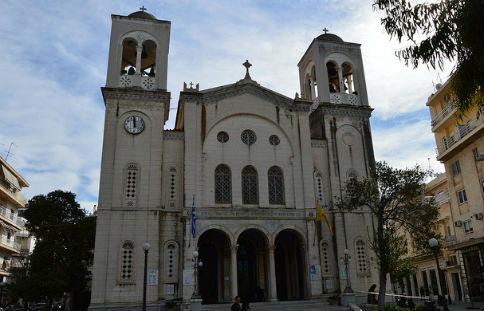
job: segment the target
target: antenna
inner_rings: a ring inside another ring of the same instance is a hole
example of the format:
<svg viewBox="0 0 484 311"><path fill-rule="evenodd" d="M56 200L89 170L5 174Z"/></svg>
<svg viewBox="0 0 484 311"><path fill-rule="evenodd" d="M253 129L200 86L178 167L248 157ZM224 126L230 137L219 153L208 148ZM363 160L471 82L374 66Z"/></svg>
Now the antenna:
<svg viewBox="0 0 484 311"><path fill-rule="evenodd" d="M11 142L6 155L5 160L6 162L9 156L9 155L13 155L15 154L11 153L11 149L13 145L17 146L12 142Z"/></svg>

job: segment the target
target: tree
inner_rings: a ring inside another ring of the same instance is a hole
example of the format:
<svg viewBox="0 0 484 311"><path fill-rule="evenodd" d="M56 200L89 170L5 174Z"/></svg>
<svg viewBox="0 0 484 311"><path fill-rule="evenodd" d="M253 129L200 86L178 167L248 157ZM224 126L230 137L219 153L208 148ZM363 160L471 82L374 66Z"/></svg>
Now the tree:
<svg viewBox="0 0 484 311"><path fill-rule="evenodd" d="M384 16L380 21L389 35L397 38L400 43L404 39L410 41L411 45L396 52L397 56L407 64L411 64L415 67L422 63L442 69L446 60L455 61L455 65L450 80L450 89L455 99L461 115L476 106L482 111L484 107L484 41L481 36L484 28L484 0L442 0L434 2L415 3L411 0L374 0L373 7L384 12Z"/></svg>
<svg viewBox="0 0 484 311"><path fill-rule="evenodd" d="M342 197L336 203L336 207L345 210L353 210L359 208L368 208L375 218L376 226L372 228L373 234L370 240L370 246L375 252L379 265L379 294L378 307L380 311L384 310L386 279L387 273L399 273L398 263L402 256L402 244L399 233L405 231L413 237L421 237L431 235L438 216L438 210L433 201L424 199L424 190L425 184L424 180L428 173L417 167L410 169L394 169L384 162L377 162L371 178L360 179L352 178L345 184Z"/></svg>
<svg viewBox="0 0 484 311"><path fill-rule="evenodd" d="M80 304L79 299L85 290L89 273L87 267L92 264L95 233L95 217L87 216L85 212L76 201L74 193L57 190L46 195L38 195L29 200L24 216L27 220L26 227L37 239L37 244L30 258L30 266L28 272L28 277L24 278L13 287L12 291L18 295L28 295L30 300L41 300L48 296L49 300L61 298L66 292L71 295L74 308Z"/></svg>

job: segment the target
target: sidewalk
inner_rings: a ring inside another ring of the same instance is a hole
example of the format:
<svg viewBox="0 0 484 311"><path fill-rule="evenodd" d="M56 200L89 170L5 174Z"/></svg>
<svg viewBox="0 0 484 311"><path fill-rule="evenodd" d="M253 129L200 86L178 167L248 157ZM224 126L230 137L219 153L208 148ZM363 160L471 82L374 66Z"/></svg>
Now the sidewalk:
<svg viewBox="0 0 484 311"><path fill-rule="evenodd" d="M472 307L471 303L458 301L457 302L453 302L453 303L449 305L449 310L452 311L463 311L472 310L471 307ZM482 302L474 302L473 307L474 305L474 310L480 310L478 309L484 310L484 303ZM440 308L441 308L441 306L437 306Z"/></svg>

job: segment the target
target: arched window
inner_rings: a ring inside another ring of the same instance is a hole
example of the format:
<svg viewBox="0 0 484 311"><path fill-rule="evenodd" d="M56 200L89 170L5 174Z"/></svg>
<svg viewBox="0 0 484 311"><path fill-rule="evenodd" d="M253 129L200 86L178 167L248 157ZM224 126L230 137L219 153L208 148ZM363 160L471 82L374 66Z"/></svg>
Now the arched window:
<svg viewBox="0 0 484 311"><path fill-rule="evenodd" d="M357 260L357 264L358 272L361 273L366 274L368 270L367 269L366 247L364 240L359 240L356 242Z"/></svg>
<svg viewBox="0 0 484 311"><path fill-rule="evenodd" d="M179 254L178 248L178 244L174 241L170 241L165 244L164 254L165 256L165 281L170 282L176 283L178 280L178 252Z"/></svg>
<svg viewBox="0 0 484 311"><path fill-rule="evenodd" d="M315 175L315 189L316 199L318 203L323 204L324 204L323 199L323 179L321 173L317 172Z"/></svg>
<svg viewBox="0 0 484 311"><path fill-rule="evenodd" d="M344 83L345 88L344 92L347 93L351 94L355 93L356 95L356 89L355 91L354 84L353 71L352 66L348 63L343 63L342 68L343 81Z"/></svg>
<svg viewBox="0 0 484 311"><path fill-rule="evenodd" d="M219 165L215 170L215 203L220 203L231 204L231 173L229 168L225 165Z"/></svg>
<svg viewBox="0 0 484 311"><path fill-rule="evenodd" d="M137 189L137 183L139 178L139 174L138 169L136 164L133 163L129 163L126 170L125 183L125 200L127 207L131 207L136 205Z"/></svg>
<svg viewBox="0 0 484 311"><path fill-rule="evenodd" d="M134 257L133 259L134 251L134 243L130 241L126 241L122 243L121 254L120 262L121 260L120 269L120 278L121 282L132 282L134 279Z"/></svg>
<svg viewBox="0 0 484 311"><path fill-rule="evenodd" d="M323 265L322 269L323 274L328 274L329 272L329 247L327 242L323 242L321 246L322 260Z"/></svg>
<svg viewBox="0 0 484 311"><path fill-rule="evenodd" d="M242 171L242 194L243 204L258 204L258 177L257 172L254 167L250 166L246 166Z"/></svg>
<svg viewBox="0 0 484 311"><path fill-rule="evenodd" d="M329 86L330 93L339 93L340 91L340 86L338 70L337 65L333 62L331 61L326 64L328 76Z"/></svg>
<svg viewBox="0 0 484 311"><path fill-rule="evenodd" d="M143 49L141 55L141 74L153 77L155 76L156 54L156 43L151 40L147 40L142 43Z"/></svg>
<svg viewBox="0 0 484 311"><path fill-rule="evenodd" d="M284 204L284 186L283 173L281 169L276 166L272 166L268 171L268 177L269 199L269 204Z"/></svg>
<svg viewBox="0 0 484 311"><path fill-rule="evenodd" d="M123 40L122 62L121 63L121 75L134 75L136 72L136 66L137 46L138 44L136 40L128 37Z"/></svg>

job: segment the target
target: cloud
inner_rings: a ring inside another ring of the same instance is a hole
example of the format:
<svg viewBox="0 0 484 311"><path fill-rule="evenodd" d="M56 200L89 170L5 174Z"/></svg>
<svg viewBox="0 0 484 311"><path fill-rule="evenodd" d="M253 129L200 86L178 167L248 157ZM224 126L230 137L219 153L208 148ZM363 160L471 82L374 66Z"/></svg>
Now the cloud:
<svg viewBox="0 0 484 311"><path fill-rule="evenodd" d="M347 41L361 43L370 105L375 108L372 119L376 156L400 167L417 163L427 163L427 157L431 157L432 165L436 165L433 140L425 101L432 91L432 80L436 81L437 73L424 67L416 70L404 66L393 54L399 45L389 39L379 23L378 13L372 11L370 2L356 0L246 1L195 1L148 0L143 3L157 18L172 21L168 73L168 89L172 95L171 108L175 107L184 81L199 83L202 89L235 82L244 77L245 71L241 64L247 59L252 63L251 76L264 86L291 97L300 90L297 64L311 42L326 27ZM92 206L97 201L104 116L104 107L99 88L105 84L111 23L110 14L128 15L139 7L132 3L110 0L103 1L89 0L79 2L52 0L48 5L19 0L3 2L0 12L0 53L1 83L0 104L3 125L0 137L1 148L7 148L10 142L15 142L9 162L32 184L25 192L28 197L58 189L74 191L84 206ZM166 128L172 128L176 111L172 110ZM408 117L416 113L420 118Z"/></svg>

